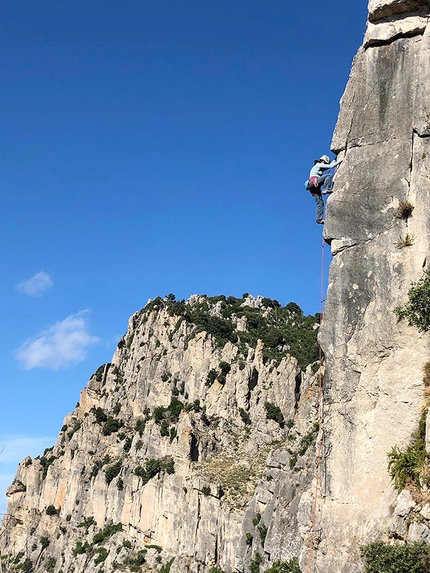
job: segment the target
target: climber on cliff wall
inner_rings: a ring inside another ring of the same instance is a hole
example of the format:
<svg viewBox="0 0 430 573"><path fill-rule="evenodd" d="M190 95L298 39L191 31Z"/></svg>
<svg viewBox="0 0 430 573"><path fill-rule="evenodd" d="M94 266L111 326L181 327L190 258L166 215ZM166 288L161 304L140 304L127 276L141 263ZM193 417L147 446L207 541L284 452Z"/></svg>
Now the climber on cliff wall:
<svg viewBox="0 0 430 573"><path fill-rule="evenodd" d="M322 195L331 193L333 188L333 175L327 172L339 164L342 160L336 160L330 161L330 158L326 155L324 155L315 160L310 172L309 178L305 183L305 188L310 191L316 202L316 222L320 224L324 224L324 203Z"/></svg>

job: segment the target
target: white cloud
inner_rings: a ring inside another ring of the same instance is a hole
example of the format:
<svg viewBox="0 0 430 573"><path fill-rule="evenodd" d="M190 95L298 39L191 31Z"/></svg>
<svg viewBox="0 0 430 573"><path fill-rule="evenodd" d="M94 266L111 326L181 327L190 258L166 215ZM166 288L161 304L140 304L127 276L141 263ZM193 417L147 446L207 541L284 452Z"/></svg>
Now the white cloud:
<svg viewBox="0 0 430 573"><path fill-rule="evenodd" d="M85 316L88 311L84 310L69 316L61 322L56 323L33 337L26 340L16 351L16 357L22 364L24 369L43 368L54 370L84 361L87 354L87 348L100 342L98 337L90 335L88 331L88 323Z"/></svg>
<svg viewBox="0 0 430 573"><path fill-rule="evenodd" d="M36 297L41 296L43 292L51 288L54 284L51 278L48 274L42 271L37 273L31 278L27 280L21 282L16 285L16 290L21 293L31 296Z"/></svg>

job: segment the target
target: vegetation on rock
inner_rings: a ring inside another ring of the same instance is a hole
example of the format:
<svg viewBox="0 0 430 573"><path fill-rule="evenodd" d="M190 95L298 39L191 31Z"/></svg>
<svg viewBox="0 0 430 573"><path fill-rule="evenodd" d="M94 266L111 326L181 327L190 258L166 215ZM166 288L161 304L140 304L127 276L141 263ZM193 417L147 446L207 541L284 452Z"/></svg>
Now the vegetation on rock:
<svg viewBox="0 0 430 573"><path fill-rule="evenodd" d="M429 474L428 467L429 456L425 447L426 423L427 409L424 409L420 418L418 430L413 434L411 442L403 451L396 446L394 446L388 456L388 468L395 487L399 492L406 487L411 485L420 488L425 484L428 485Z"/></svg>
<svg viewBox="0 0 430 573"><path fill-rule="evenodd" d="M261 298L261 305L256 307L247 305L248 295L244 294L242 298L221 295L213 297L201 296L198 302L191 304L183 300L177 301L172 296L164 298L158 297L149 303L144 309L145 313L166 308L170 315L180 317L195 328L194 334L203 330L211 335L219 346L223 346L228 342L239 345L242 355L246 357L248 348L255 348L258 338L264 342L263 354L266 359L280 360L288 351L297 359L301 368L305 369L308 364L315 362L318 358L317 330L316 326L319 322L319 314L304 316L298 304L292 303L282 306L278 301L267 298ZM246 324L245 330L237 330L237 323L241 318Z"/></svg>
<svg viewBox="0 0 430 573"><path fill-rule="evenodd" d="M265 405L266 413L266 419L276 421L282 429L285 425L285 422L284 417L279 407L269 402L265 402L264 407Z"/></svg>
<svg viewBox="0 0 430 573"><path fill-rule="evenodd" d="M139 466L134 470L135 475L139 476L142 480L144 486L147 483L160 472L163 471L168 474L173 474L175 470L174 469L174 461L169 455L161 459L147 459L145 463L145 467Z"/></svg>
<svg viewBox="0 0 430 573"><path fill-rule="evenodd" d="M403 319L407 319L409 325L417 327L420 332L427 332L430 328L430 272L425 270L424 274L418 282L413 282L408 292L408 301L404 306L395 308L394 311L399 321Z"/></svg>
<svg viewBox="0 0 430 573"><path fill-rule="evenodd" d="M367 544L360 549L365 561L364 573L427 573L430 569L430 545L424 542L415 542L410 544L398 545L387 544L380 541Z"/></svg>

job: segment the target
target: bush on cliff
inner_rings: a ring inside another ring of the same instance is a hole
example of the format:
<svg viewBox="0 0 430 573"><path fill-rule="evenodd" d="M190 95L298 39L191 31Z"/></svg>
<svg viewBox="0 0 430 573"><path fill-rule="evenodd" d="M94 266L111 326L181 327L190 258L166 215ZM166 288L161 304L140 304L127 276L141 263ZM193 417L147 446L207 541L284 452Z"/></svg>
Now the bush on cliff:
<svg viewBox="0 0 430 573"><path fill-rule="evenodd" d="M427 573L430 569L430 545L423 542L415 542L410 544L400 545L389 545L380 541L372 542L360 548L365 561L364 573Z"/></svg>
<svg viewBox="0 0 430 573"><path fill-rule="evenodd" d="M409 325L416 326L421 332L427 332L430 328L430 272L425 270L424 274L418 282L413 282L408 292L408 302L402 307L397 307L393 310L399 321L403 319L407 319Z"/></svg>
<svg viewBox="0 0 430 573"><path fill-rule="evenodd" d="M407 486L412 485L419 488L423 485L424 475L428 465L429 457L425 447L426 433L426 419L428 410L424 409L420 418L418 430L413 434L411 442L403 451L396 446L394 446L388 456L388 467L390 475L394 483L394 486L399 492Z"/></svg>
<svg viewBox="0 0 430 573"><path fill-rule="evenodd" d="M302 573L297 559L293 557L293 559L287 562L283 562L279 560L273 563L271 567L264 572L267 573Z"/></svg>

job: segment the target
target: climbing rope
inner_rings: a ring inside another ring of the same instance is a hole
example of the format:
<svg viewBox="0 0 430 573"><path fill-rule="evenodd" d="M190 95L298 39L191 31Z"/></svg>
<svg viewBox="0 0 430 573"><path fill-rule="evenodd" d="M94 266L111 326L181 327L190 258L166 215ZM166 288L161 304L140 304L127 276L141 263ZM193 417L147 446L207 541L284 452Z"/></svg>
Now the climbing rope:
<svg viewBox="0 0 430 573"><path fill-rule="evenodd" d="M317 445L316 458L315 488L311 526L311 530L309 540L309 544L306 569L306 573L310 573L312 564L312 559L314 547L316 519L317 519L317 507L320 482L320 475L323 441L323 385L322 362L323 355L321 346L319 346L319 360L320 364L319 373L318 398L319 408L318 415L319 433L319 437ZM324 238L322 238L321 269L320 302L320 326L321 328L325 300L324 297L325 288L324 269L324 251L325 245Z"/></svg>

